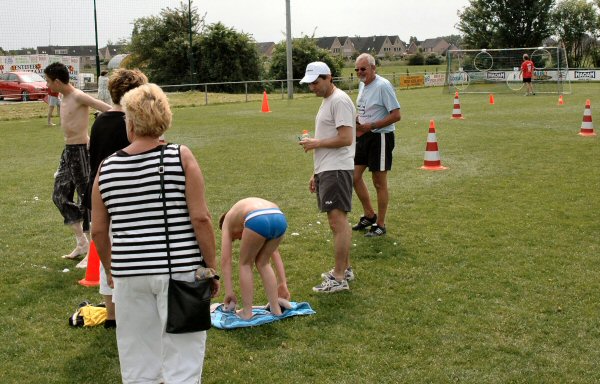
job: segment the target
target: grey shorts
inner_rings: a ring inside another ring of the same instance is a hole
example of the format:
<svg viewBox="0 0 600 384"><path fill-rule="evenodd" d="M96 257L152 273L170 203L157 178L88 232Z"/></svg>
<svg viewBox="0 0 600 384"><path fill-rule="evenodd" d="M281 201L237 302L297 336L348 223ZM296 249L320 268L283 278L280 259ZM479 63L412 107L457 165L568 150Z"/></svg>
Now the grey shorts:
<svg viewBox="0 0 600 384"><path fill-rule="evenodd" d="M54 96L48 96L48 105L51 106L60 106L60 100L58 97Z"/></svg>
<svg viewBox="0 0 600 384"><path fill-rule="evenodd" d="M337 170L335 171L328 171L322 172L314 176L315 185L316 189L318 206L321 212L328 212L335 209L339 209L345 212L350 212L352 206L353 170Z"/></svg>

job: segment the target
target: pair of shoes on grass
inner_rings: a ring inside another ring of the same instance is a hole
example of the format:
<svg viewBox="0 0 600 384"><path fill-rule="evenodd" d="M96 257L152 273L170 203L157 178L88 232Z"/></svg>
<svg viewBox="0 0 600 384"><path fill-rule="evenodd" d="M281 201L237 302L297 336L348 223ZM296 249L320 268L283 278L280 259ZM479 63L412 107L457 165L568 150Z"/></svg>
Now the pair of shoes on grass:
<svg viewBox="0 0 600 384"><path fill-rule="evenodd" d="M358 231L363 230L370 228L364 235L366 237L377 237L385 235L387 231L385 227L381 227L376 224L377 220L377 216L376 214L371 218L364 216L361 217L356 225L352 227L352 230Z"/></svg>
<svg viewBox="0 0 600 384"><path fill-rule="evenodd" d="M348 282L346 279L338 281L334 278L328 276L324 278L321 284L318 285L312 288L314 292L323 293L332 293L349 290Z"/></svg>
<svg viewBox="0 0 600 384"><path fill-rule="evenodd" d="M349 266L345 271L345 275L344 277L348 282L354 280L355 276L351 266ZM322 273L321 276L324 280L327 279L335 279L334 274L334 269L331 269L330 271Z"/></svg>
<svg viewBox="0 0 600 384"><path fill-rule="evenodd" d="M354 280L355 275L350 265L345 271L344 278L341 282L336 280L334 276L334 269L331 269L330 271L322 273L321 276L323 279L322 283L312 288L314 292L325 293L331 293L340 291L349 290L349 286L348 282Z"/></svg>

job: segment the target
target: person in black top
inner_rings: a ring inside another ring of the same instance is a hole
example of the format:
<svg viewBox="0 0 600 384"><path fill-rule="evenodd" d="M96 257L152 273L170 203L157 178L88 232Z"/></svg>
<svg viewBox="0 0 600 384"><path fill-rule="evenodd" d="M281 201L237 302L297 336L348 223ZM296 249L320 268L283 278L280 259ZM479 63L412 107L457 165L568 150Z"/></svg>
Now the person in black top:
<svg viewBox="0 0 600 384"><path fill-rule="evenodd" d="M91 211L91 192L98 168L104 159L115 152L129 145L126 129L125 114L120 104L122 96L128 91L149 82L147 78L140 70L117 69L110 77L108 87L113 104L111 109L99 115L92 126L89 143L90 163L90 174L87 188L83 198L82 204ZM101 266L100 279L100 292L103 296L107 309L107 319L105 323L106 328L115 327L115 319L114 304L112 300L112 290L107 284L104 271ZM86 268L89 254L76 266L79 268Z"/></svg>

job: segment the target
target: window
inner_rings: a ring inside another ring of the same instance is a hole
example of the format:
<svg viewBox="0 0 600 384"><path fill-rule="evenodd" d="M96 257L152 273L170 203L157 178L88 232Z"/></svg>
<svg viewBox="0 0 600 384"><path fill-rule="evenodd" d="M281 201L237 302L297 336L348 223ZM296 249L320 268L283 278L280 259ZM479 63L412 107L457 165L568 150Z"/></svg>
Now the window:
<svg viewBox="0 0 600 384"><path fill-rule="evenodd" d="M68 54L68 50L66 49L55 49L54 53L57 55L64 55Z"/></svg>

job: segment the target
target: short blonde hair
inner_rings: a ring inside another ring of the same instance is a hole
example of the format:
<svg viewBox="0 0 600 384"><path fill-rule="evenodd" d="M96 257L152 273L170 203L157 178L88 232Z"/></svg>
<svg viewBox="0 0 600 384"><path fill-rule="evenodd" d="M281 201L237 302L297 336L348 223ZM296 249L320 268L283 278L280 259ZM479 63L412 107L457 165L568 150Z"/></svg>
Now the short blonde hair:
<svg viewBox="0 0 600 384"><path fill-rule="evenodd" d="M127 120L133 122L133 131L136 136L143 136L156 138L162 135L171 125L172 119L172 115L168 101L166 96L159 86L152 83L148 83L140 86L129 91L122 97L121 104L125 112Z"/></svg>

